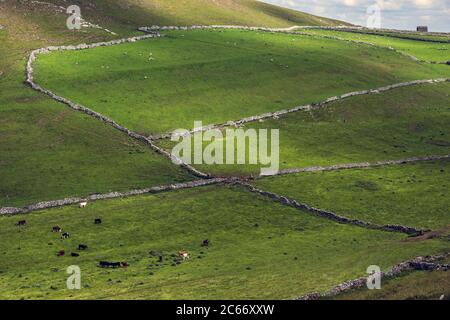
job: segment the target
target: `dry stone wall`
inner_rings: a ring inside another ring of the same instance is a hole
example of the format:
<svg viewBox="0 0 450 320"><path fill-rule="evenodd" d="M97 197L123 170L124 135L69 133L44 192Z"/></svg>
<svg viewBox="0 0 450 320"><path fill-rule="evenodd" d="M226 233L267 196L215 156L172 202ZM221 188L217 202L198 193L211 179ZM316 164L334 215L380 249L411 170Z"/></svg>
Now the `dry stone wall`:
<svg viewBox="0 0 450 320"><path fill-rule="evenodd" d="M338 96L334 96L320 102L314 104L299 106L289 109L285 109L254 116L247 117L239 120L230 121L220 124L213 124L201 127L190 131L189 135L199 131L204 131L214 129L219 129L232 126L237 127L241 126L247 123L262 121L270 119L278 119L283 116L296 112L305 111L309 111L319 109L331 103L343 100L352 97L369 94L377 94L399 88L419 85L428 84L433 84L446 82L450 82L450 78L440 78L436 79L417 80L389 85L374 89L357 91L348 93ZM171 137L172 133L165 133L157 136L153 136L152 139L166 139Z"/></svg>
<svg viewBox="0 0 450 320"><path fill-rule="evenodd" d="M439 61L441 62L434 61L420 60L414 56L395 49L395 48L378 45L368 42L345 39L337 36L315 35L300 32L296 32L295 30L308 29L316 29L340 31L374 35L384 35L375 33L377 32L366 28L358 27L338 26L334 27L318 26L295 26L287 28L278 28L256 27L229 25L213 25L207 26L203 25L185 26L159 26L156 25L148 27L142 27L137 30L148 33L160 31L181 30L189 31L190 30L208 30L223 29L242 30L266 32L275 32L306 36L326 38L331 39L350 42L352 43L369 45L383 49L387 49L396 52L409 58L415 61L419 61L424 63L441 64L450 64L450 61ZM449 41L443 41L430 39L414 38L408 38L414 40L418 40L428 42L449 43L450 41L450 34L444 33L435 33L435 35L445 36L449 37ZM411 34L411 33L403 31L387 29L381 29L377 31L391 32L389 33ZM405 39L404 37L392 35L388 35L397 38Z"/></svg>
<svg viewBox="0 0 450 320"><path fill-rule="evenodd" d="M203 25L181 26L165 26L153 25L139 28L140 31L149 32L179 30L214 29L237 29L255 31L281 32L292 31L300 29L317 29L330 30L362 32L367 33L385 32L411 35L416 34L418 32L392 29L370 29L362 27L352 27L343 25L341 26L293 26L286 28L273 28L252 26L232 25ZM438 32L428 32L427 35L450 37L450 33Z"/></svg>
<svg viewBox="0 0 450 320"><path fill-rule="evenodd" d="M397 165L410 163L415 162L430 161L450 159L450 155L433 155L429 156L419 157L414 157L396 160L391 160L379 161L372 163L369 162L359 163L341 164L324 167L320 166L313 166L309 167L301 168L288 169L280 170L277 175L297 174L299 173L314 172L331 171L351 169L359 169L379 167L389 165Z"/></svg>
<svg viewBox="0 0 450 320"><path fill-rule="evenodd" d="M388 47L380 45L375 44L370 42L354 40L342 38L343 37L324 35L316 35L300 32L290 32L290 34L305 35L303 36L318 37L328 39L343 41L356 44L367 45L378 48L392 51L404 56L414 61L421 62L421 63L438 64L450 64L450 61L431 61L418 59L418 58L412 55L396 49L392 47L388 46Z"/></svg>
<svg viewBox="0 0 450 320"><path fill-rule="evenodd" d="M353 28L344 27L340 28L331 28L331 30L342 31L346 32L363 34L372 35L385 36L395 38L410 40L426 42L439 43L450 43L450 34L448 33L428 33L423 35L432 35L445 37L449 37L449 39L447 40L430 39L415 37L414 36L417 32L406 31L387 29L376 30L372 30L364 28ZM400 36L398 34L404 35L408 35L408 37ZM324 29L319 27L316 29Z"/></svg>
<svg viewBox="0 0 450 320"><path fill-rule="evenodd" d="M58 207L77 204L81 203L81 202L102 200L127 197L147 194L151 194L199 187L229 182L229 179L223 178L215 178L213 179L206 179L183 183L160 186L143 189L132 190L125 192L114 192L102 194L95 194L85 197L68 198L59 200L41 202L20 208L10 207L0 208L0 215L12 215L29 213L34 211Z"/></svg>
<svg viewBox="0 0 450 320"><path fill-rule="evenodd" d="M293 207L310 213L314 215L334 221L339 223L346 224L377 230L393 232L398 232L416 236L424 234L427 230L423 230L412 227L400 225L385 225L383 226L374 224L356 219L352 219L341 216L333 212L317 208L312 207L306 204L300 203L295 200L289 199L287 197L270 192L259 189L250 184L243 182L236 182L236 184L243 186L252 192L253 192L272 199L281 203L281 204Z"/></svg>
<svg viewBox="0 0 450 320"><path fill-rule="evenodd" d="M380 275L382 279L394 278L396 276L407 271L420 270L434 271L439 270L446 271L450 270L450 265L446 264L445 265L433 263L433 262L444 258L450 256L450 252L442 255L429 256L425 257L419 257L403 262L392 267L391 270L385 273L382 272ZM324 298L329 298L334 297L342 293L352 290L364 287L366 284L369 277L362 277L357 279L348 281L338 285L330 290L322 294L317 292L313 292L296 299L298 300L318 300Z"/></svg>

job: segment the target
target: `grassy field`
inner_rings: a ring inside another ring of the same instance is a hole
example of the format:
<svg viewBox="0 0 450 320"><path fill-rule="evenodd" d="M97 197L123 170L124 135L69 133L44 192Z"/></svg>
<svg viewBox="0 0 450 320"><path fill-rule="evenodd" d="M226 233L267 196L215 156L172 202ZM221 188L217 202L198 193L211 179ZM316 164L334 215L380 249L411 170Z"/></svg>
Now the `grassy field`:
<svg viewBox="0 0 450 320"><path fill-rule="evenodd" d="M56 103L41 94L36 93L23 84L25 54L28 47L39 42L31 40L27 45L14 41L15 37L7 28L0 33L0 42L6 44L0 47L0 110L2 114L0 121L0 184L0 207L9 206L19 206L45 200L53 200L70 196L80 196L92 193L134 189L189 180L193 178L163 157L154 153L146 146L131 139L126 135L92 118L70 110L67 106Z"/></svg>
<svg viewBox="0 0 450 320"><path fill-rule="evenodd" d="M40 56L36 63L35 79L40 84L56 93L88 106L134 130L146 134L159 133L179 128L192 128L194 120L201 120L205 124L216 123L319 101L334 95L410 80L432 78L450 75L449 69L444 66L431 66L418 64L396 53L363 45L350 45L341 41L290 35L237 31L219 31L169 32L165 38L148 40L130 44L73 52L58 52Z"/></svg>
<svg viewBox="0 0 450 320"><path fill-rule="evenodd" d="M73 206L35 212L25 216L0 216L0 299L219 299L290 299L312 291L326 291L338 283L364 275L368 265L378 264L385 270L396 263L417 256L449 251L448 238L410 241L405 235L376 231L334 223L282 205L235 187L215 186L162 194L95 202L83 210ZM169 32L165 38L108 48L43 56L39 60L43 84L47 81L55 90L144 133L162 132L179 127L191 128L193 120L218 122L315 101L337 94L408 80L449 76L449 67L418 64L387 50L307 37L233 31L227 32ZM23 84L26 59L32 49L46 46L110 40L113 36L100 29L67 30L65 11L39 2L9 1L0 3L1 18L0 44L0 206L18 206L44 200L115 190L125 190L194 179L124 134L33 91ZM399 90L378 96L355 98L312 113L300 113L278 120L248 126L282 128L282 166L287 167L420 155L448 153L448 85L431 85ZM145 25L237 24L280 27L295 25L336 25L342 22L296 12L248 0L189 0L176 1L152 0L98 1L78 0L84 19L115 31L121 37L137 34L136 28ZM401 172L388 172L377 185L402 191L404 186L417 197L427 195L434 206L441 208L447 203L435 193L448 175L447 164L427 169L414 184L405 181ZM82 271L82 291L66 291L66 267L79 264ZM129 261L128 269L101 269L97 267L99 260ZM444 226L446 211L439 210L420 225ZM210 169L218 174L248 174L257 168L218 168ZM73 236L68 241L51 232L53 225L59 225ZM183 248L192 253L189 261L177 264L176 253ZM398 199L377 188L366 200L373 201L377 192L394 203ZM69 256L81 242L90 246L75 259ZM322 183L309 178L307 190L315 197L313 186ZM350 197L349 209L364 208L361 204ZM363 177L344 176L341 185ZM203 239L212 240L209 249L200 246ZM406 194L397 207L408 208ZM29 225L21 228L14 225L23 218ZM421 207L412 209L411 219L416 219ZM48 0L56 5L67 6L64 0ZM92 224L97 216L103 219L103 225ZM66 250L66 257L55 256L60 249ZM389 222L389 216L379 220Z"/></svg>
<svg viewBox="0 0 450 320"><path fill-rule="evenodd" d="M2 116L0 120L0 152L2 156L0 160L0 207L25 205L44 200L55 200L70 196L83 196L91 193L126 190L179 182L194 179L188 173L177 167L164 157L153 152L146 146L107 126L91 118L72 111L62 105L58 105L37 94L19 88L11 94L2 95L0 101Z"/></svg>
<svg viewBox="0 0 450 320"><path fill-rule="evenodd" d="M33 202L114 190L125 190L188 180L190 176L173 166L165 159L152 153L144 146L131 140L126 136L88 117L72 111L42 95L34 92L23 84L26 59L31 50L44 46L110 40L113 36L101 30L91 28L73 32L66 28L67 15L60 8L43 3L9 1L0 3L1 23L7 28L0 30L0 109L2 113L0 133L0 182L0 206L20 206ZM162 1L95 1L76 1L81 7L83 17L89 21L111 29L121 36L136 34L137 27L148 24L163 24L238 23L253 21L259 25L286 26L293 24L334 24L331 20L319 18L251 1L242 1L232 6L233 1L218 1L214 4L198 1L184 1L176 5ZM235 15L232 10L236 8L246 9L247 15ZM46 3L67 7L67 2L50 0Z"/></svg>
<svg viewBox="0 0 450 320"><path fill-rule="evenodd" d="M450 61L450 43L436 43L412 40L408 39L402 39L386 36L362 34L349 32L326 30L311 29L309 30L305 30L306 33L317 35L333 36L343 38L343 39L354 40L372 43L382 46L395 48L400 51L414 56L421 60L439 62Z"/></svg>
<svg viewBox="0 0 450 320"><path fill-rule="evenodd" d="M338 214L378 224L400 224L424 228L438 229L450 226L449 210L450 206L449 197L450 166L448 161L399 165L377 168L315 173L308 173L266 178L259 180L254 184L260 188L284 195L316 207L333 211Z"/></svg>
<svg viewBox="0 0 450 320"><path fill-rule="evenodd" d="M298 168L308 166L397 159L413 156L450 153L450 133L448 124L450 120L448 105L450 90L450 83L444 83L396 89L379 95L366 95L347 99L310 112L298 112L284 116L277 120L268 120L263 123L250 123L245 125L243 129L280 129L280 168ZM259 165L199 165L198 169L221 176L259 174ZM169 150L173 147L173 143L167 140L162 140L157 142Z"/></svg>
<svg viewBox="0 0 450 320"><path fill-rule="evenodd" d="M0 298L105 298L110 299L161 298L165 299L228 298L290 299L313 290L325 290L342 281L364 275L367 265L378 264L384 269L403 260L419 255L440 252L448 249L448 243L435 240L408 242L405 235L371 230L337 224L279 204L239 189L224 187L207 187L176 192L92 203L84 211L74 206L38 212L26 216L28 226L20 229L14 225L19 217L0 217L0 233L3 240L0 245ZM82 271L82 290L76 292L65 290L66 267L78 264ZM97 267L99 260L130 262L130 267L126 269L105 270ZM90 247L77 258L55 256L59 250L65 249L67 253L74 252L80 242ZM191 259L175 266L173 255L183 248L191 253ZM53 225L59 225L73 236L68 240L60 240L59 235L50 232ZM162 263L148 253L152 250L165 257ZM201 248L201 242L208 238L211 243L210 248ZM93 220L99 216L103 219L103 225L94 225Z"/></svg>
<svg viewBox="0 0 450 320"><path fill-rule="evenodd" d="M450 272L440 271L429 272L427 271L416 271L414 272L405 273L398 277L382 282L382 288L379 290L375 290L359 289L345 293L333 298L337 300L439 300L443 294L445 300L450 299Z"/></svg>

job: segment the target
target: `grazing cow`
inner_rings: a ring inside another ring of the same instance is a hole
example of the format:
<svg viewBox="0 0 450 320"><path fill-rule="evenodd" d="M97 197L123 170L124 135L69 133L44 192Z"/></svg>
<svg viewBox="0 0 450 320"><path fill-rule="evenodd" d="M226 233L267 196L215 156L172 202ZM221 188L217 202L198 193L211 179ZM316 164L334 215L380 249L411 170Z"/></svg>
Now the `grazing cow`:
<svg viewBox="0 0 450 320"><path fill-rule="evenodd" d="M27 225L27 221L25 220L20 220L22 221L18 221L16 225L19 226L26 226Z"/></svg>
<svg viewBox="0 0 450 320"><path fill-rule="evenodd" d="M202 244L203 247L208 247L210 245L210 241L207 239L203 241Z"/></svg>
<svg viewBox="0 0 450 320"><path fill-rule="evenodd" d="M66 232L62 234L61 237L62 239L66 239L70 238L70 234L67 232Z"/></svg>
<svg viewBox="0 0 450 320"><path fill-rule="evenodd" d="M55 226L52 228L52 232L57 233L61 233L62 231L61 227L57 226Z"/></svg>
<svg viewBox="0 0 450 320"><path fill-rule="evenodd" d="M98 218L94 220L94 224L98 225L101 224L102 224L102 219Z"/></svg>
<svg viewBox="0 0 450 320"><path fill-rule="evenodd" d="M81 256L77 253L71 253L71 256L74 257L78 257Z"/></svg>
<svg viewBox="0 0 450 320"><path fill-rule="evenodd" d="M125 268L129 266L130 265L126 262L114 262L100 261L99 266L99 267L104 268Z"/></svg>
<svg viewBox="0 0 450 320"><path fill-rule="evenodd" d="M79 205L80 208L84 208L87 207L88 203L89 202L81 202Z"/></svg>
<svg viewBox="0 0 450 320"><path fill-rule="evenodd" d="M187 251L183 250L182 250L178 252L178 256L182 258L184 260L186 260L190 258L189 253Z"/></svg>
<svg viewBox="0 0 450 320"><path fill-rule="evenodd" d="M81 251L87 250L88 248L88 246L84 244L79 244L78 246L78 250Z"/></svg>
<svg viewBox="0 0 450 320"><path fill-rule="evenodd" d="M58 257L61 257L65 255L65 250L60 250L57 254Z"/></svg>

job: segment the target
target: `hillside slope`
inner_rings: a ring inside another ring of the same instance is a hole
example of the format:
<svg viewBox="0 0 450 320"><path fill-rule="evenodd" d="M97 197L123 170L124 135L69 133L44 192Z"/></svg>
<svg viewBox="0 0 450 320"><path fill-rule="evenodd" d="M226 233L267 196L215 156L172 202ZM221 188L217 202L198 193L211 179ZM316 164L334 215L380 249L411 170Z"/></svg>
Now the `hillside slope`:
<svg viewBox="0 0 450 320"><path fill-rule="evenodd" d="M1 22L8 27L22 28L25 23L37 23L48 31L54 32L56 28L45 28L52 26L58 26L56 30L64 31L65 25L65 20L68 16L65 12L65 8L72 4L80 6L82 17L93 23L109 28L116 33L120 33L126 30L134 30L139 26L155 24L164 25L217 24L231 24L261 26L284 27L295 25L341 25L346 23L339 21L320 17L276 6L253 0L179 0L175 1L159 0L99 0L95 1L87 0L76 0L68 2L64 0L30 1L18 1L8 0L4 2L0 2Z"/></svg>

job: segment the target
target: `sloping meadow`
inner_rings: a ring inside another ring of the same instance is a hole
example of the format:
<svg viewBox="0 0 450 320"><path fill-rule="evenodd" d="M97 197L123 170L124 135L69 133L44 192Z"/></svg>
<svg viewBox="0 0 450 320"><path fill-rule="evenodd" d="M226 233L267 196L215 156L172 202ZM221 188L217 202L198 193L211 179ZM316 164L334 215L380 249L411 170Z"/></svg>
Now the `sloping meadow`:
<svg viewBox="0 0 450 320"><path fill-rule="evenodd" d="M0 244L0 297L4 299L92 298L113 299L248 299L290 299L314 291L324 291L344 281L365 275L368 265L378 265L384 270L395 264L419 255L438 253L446 250L449 244L438 240L409 242L404 234L378 231L336 223L255 195L238 187L212 186L160 194L94 202L82 209L72 206L36 212L26 216L27 225L20 227L15 225L19 217L0 217L0 235L3 240ZM77 264L81 270L81 290L68 290L66 267ZM128 268L104 269L99 267L99 261L128 262ZM61 234L51 232L54 225L70 233L70 239L61 240ZM183 261L178 258L179 250L187 250L191 259ZM87 250L77 251L78 244L88 245ZM93 224L96 218L102 218L102 224ZM209 247L201 246L204 240L209 240ZM80 257L72 257L70 253L78 253ZM63 249L65 256L56 256Z"/></svg>
<svg viewBox="0 0 450 320"><path fill-rule="evenodd" d="M157 134L180 128L192 129L195 119L205 124L218 123L320 101L332 96L365 89L370 89L410 80L435 78L450 75L446 66L422 65L392 51L363 45L350 44L342 41L318 39L304 36L233 30L203 31L177 31L167 32L164 38L143 41L135 43L77 51L57 52L40 56L35 64L35 79L37 83L59 95L63 96L103 114L123 125L142 134Z"/></svg>
<svg viewBox="0 0 450 320"><path fill-rule="evenodd" d="M385 47L391 47L401 52L414 56L420 60L438 62L443 62L450 61L450 42L449 44L450 37L431 38L432 41L443 41L441 42L430 42L403 38L393 37L388 34L383 35L365 34L353 32L349 32L330 30L309 29L303 32L314 35L338 37L343 39L366 42ZM427 40L427 37L422 36L423 40Z"/></svg>
<svg viewBox="0 0 450 320"><path fill-rule="evenodd" d="M279 130L279 169L300 168L311 166L327 166L339 164L400 159L419 156L450 154L450 133L449 129L450 117L448 106L450 91L450 82L438 84L426 84L394 89L383 93L359 96L328 104L318 109L287 114L279 118L244 124L242 130L255 129ZM231 175L259 175L261 165L249 165L248 148L246 165L229 164L197 165L202 171L222 176ZM167 139L158 141L159 144L169 150L176 144ZM237 141L235 141L235 154L238 154ZM204 142L204 150L212 143ZM228 144L223 141L224 150Z"/></svg>
<svg viewBox="0 0 450 320"><path fill-rule="evenodd" d="M366 169L353 169L330 172L324 172L293 174L275 177L265 178L258 180L254 183L258 188L270 191L307 204L312 206L331 211L339 215L381 225L391 224L404 225L425 229L441 230L442 234L437 236L444 236L450 234L450 201L449 186L450 164L449 160L442 160L381 167Z"/></svg>
<svg viewBox="0 0 450 320"><path fill-rule="evenodd" d="M17 41L31 35L17 35L15 28L8 28L0 32L0 103L0 207L23 206L42 201L114 191L125 191L136 188L144 188L190 180L194 178L184 170L174 165L164 157L155 153L147 146L104 124L99 121L56 102L24 85L24 53L35 47L42 46L42 41ZM83 35L77 35L76 41L83 41Z"/></svg>

